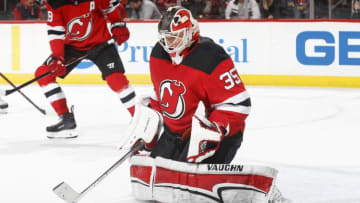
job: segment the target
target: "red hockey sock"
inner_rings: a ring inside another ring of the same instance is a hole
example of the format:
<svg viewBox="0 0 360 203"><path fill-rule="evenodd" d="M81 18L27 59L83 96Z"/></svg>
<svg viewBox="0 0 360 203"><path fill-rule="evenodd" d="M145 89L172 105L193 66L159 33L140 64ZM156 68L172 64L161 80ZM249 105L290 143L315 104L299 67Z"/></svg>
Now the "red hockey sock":
<svg viewBox="0 0 360 203"><path fill-rule="evenodd" d="M129 84L129 82L124 74L120 72L116 72L109 75L105 78L108 84L108 85L113 91L118 93L119 92L123 89L125 89Z"/></svg>
<svg viewBox="0 0 360 203"><path fill-rule="evenodd" d="M53 102L51 102L51 105L58 115L63 115L61 114L67 113L69 112L66 102L66 98L62 98L64 99L57 100Z"/></svg>
<svg viewBox="0 0 360 203"><path fill-rule="evenodd" d="M106 77L106 80L109 86L112 90L118 94L121 101L126 107L132 116L134 115L135 105L134 107L135 93L134 91L129 84L129 82L124 74L120 72L115 72L117 73L113 73Z"/></svg>
<svg viewBox="0 0 360 203"><path fill-rule="evenodd" d="M131 115L132 116L134 116L135 108L135 106L130 106L132 107L127 108Z"/></svg>
<svg viewBox="0 0 360 203"><path fill-rule="evenodd" d="M44 86L54 82L56 82L56 77L54 75L50 74L48 74L48 75L38 80L37 81L40 86ZM44 65L39 66L35 72L35 77L37 77L41 75L50 71L50 70L47 66L43 64Z"/></svg>
<svg viewBox="0 0 360 203"><path fill-rule="evenodd" d="M57 114L60 115L69 112L67 105L65 96L61 88L57 82L56 84L56 78L54 75L50 74L46 76L45 77L38 80L38 83L43 90L46 97ZM40 65L42 66L38 67L35 73L36 77L49 71L49 68L45 65Z"/></svg>

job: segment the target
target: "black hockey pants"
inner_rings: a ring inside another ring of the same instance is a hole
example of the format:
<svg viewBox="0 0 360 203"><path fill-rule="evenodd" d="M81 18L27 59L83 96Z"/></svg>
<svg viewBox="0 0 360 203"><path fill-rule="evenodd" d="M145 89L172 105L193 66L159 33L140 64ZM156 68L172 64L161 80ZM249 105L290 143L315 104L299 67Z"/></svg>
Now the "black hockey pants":
<svg viewBox="0 0 360 203"><path fill-rule="evenodd" d="M186 162L186 159L189 147L189 143L190 139L182 141L181 135L170 132L170 131L166 125L164 132L152 150L151 157L155 157L158 156L178 161ZM243 136L242 131L232 136L225 137L220 144L219 148L213 156L206 159L201 162L202 163L225 164L229 164L233 159L242 142Z"/></svg>

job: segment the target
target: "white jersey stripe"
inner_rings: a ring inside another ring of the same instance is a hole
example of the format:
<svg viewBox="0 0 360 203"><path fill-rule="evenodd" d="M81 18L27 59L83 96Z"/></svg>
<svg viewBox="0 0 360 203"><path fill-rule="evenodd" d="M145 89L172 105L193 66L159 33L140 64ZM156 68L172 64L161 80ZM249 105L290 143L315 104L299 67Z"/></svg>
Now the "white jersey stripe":
<svg viewBox="0 0 360 203"><path fill-rule="evenodd" d="M119 92L118 93L119 98L123 98L127 96L133 92L134 92L134 88L130 85L125 89L123 89Z"/></svg>
<svg viewBox="0 0 360 203"><path fill-rule="evenodd" d="M118 96L122 102L125 106L127 108L134 106L136 102L136 98L134 89L133 87L129 85L128 88L124 89L118 93Z"/></svg>
<svg viewBox="0 0 360 203"><path fill-rule="evenodd" d="M51 30L61 32L65 32L65 30L64 26L53 26L47 25L47 29L48 31Z"/></svg>
<svg viewBox="0 0 360 203"><path fill-rule="evenodd" d="M47 25L48 37L49 41L55 40L56 39L65 40L65 28L62 26L53 26Z"/></svg>
<svg viewBox="0 0 360 203"><path fill-rule="evenodd" d="M47 97L48 101L51 103L58 100L63 99L65 98L65 94L62 92L55 94L51 96Z"/></svg>
<svg viewBox="0 0 360 203"><path fill-rule="evenodd" d="M60 87L61 86L57 83L49 83L48 85L44 86L42 86L42 91L43 89L44 93L46 93L56 88Z"/></svg>
<svg viewBox="0 0 360 203"><path fill-rule="evenodd" d="M223 101L223 102L216 104L214 104L210 107L214 108L218 108L216 107L223 104L238 104L250 98L250 97L247 91L244 91L240 93Z"/></svg>
<svg viewBox="0 0 360 203"><path fill-rule="evenodd" d="M54 94L52 94L46 97L49 102L51 103L58 100L66 98L65 97L65 95L63 91L60 91ZM44 91L45 97L46 95L46 94L56 89L56 88L60 88L60 85L57 83L51 83L45 86L42 86L42 90Z"/></svg>
<svg viewBox="0 0 360 203"><path fill-rule="evenodd" d="M212 104L211 107L213 109L219 110L230 111L245 114L249 114L250 112L251 107L242 105L240 103L245 101L250 98L247 91L245 91L227 99L220 103L216 104Z"/></svg>
<svg viewBox="0 0 360 203"><path fill-rule="evenodd" d="M217 110L230 111L243 114L249 114L251 109L251 107L244 106L240 105L234 105L226 104L222 104L224 105L219 106L216 108L215 109Z"/></svg>
<svg viewBox="0 0 360 203"><path fill-rule="evenodd" d="M111 0L110 3L110 4L109 8L105 9L102 10L103 13L107 14L112 12L120 5L119 1L115 0Z"/></svg>
<svg viewBox="0 0 360 203"><path fill-rule="evenodd" d="M59 91L61 92L58 92L49 96L47 96L48 101L51 103L58 100L65 98L65 95L63 91ZM45 86L42 86L42 89L45 95L50 92L56 89L56 88L60 88L60 85L57 83L51 83Z"/></svg>
<svg viewBox="0 0 360 203"><path fill-rule="evenodd" d="M57 39L64 40L65 40L65 35L48 35L48 39L49 41Z"/></svg>

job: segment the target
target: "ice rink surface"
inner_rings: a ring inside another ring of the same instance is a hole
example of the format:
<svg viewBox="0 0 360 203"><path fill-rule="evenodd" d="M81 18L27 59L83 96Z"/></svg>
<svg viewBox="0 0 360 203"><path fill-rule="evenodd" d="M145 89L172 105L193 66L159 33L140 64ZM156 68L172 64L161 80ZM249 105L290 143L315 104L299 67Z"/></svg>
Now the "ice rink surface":
<svg viewBox="0 0 360 203"><path fill-rule="evenodd" d="M277 183L283 194L294 202L309 203L360 203L360 89L279 87L263 87L247 86L252 99L252 111L247 121L247 126L243 143L233 163L242 164L259 164L273 167L279 170ZM118 150L120 137L130 120L130 116L124 108L114 93L106 85L86 86L62 85L69 103L75 105L75 113L80 137L72 140L50 140L46 138L45 127L58 121L38 86L32 85L22 91L39 105L47 110L49 115L43 116L17 93L5 97L9 104L8 114L0 114L0 203L59 203L64 202L52 193L52 188L64 180L79 192L86 187L121 157L124 152ZM131 193L128 161L111 174L80 201L84 203L127 203L140 202L133 199ZM139 95L149 91L150 86L134 86ZM9 85L0 85L0 89L10 89Z"/></svg>

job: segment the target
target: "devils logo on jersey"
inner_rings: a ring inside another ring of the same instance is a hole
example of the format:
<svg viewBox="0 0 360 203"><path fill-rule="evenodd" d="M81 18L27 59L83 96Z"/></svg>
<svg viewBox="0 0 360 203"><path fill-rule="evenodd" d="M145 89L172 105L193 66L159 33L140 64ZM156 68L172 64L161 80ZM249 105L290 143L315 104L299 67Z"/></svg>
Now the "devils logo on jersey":
<svg viewBox="0 0 360 203"><path fill-rule="evenodd" d="M69 21L67 25L67 34L69 39L81 41L86 39L89 37L91 33L93 28L92 17L91 11L95 9L95 2L91 1L89 5L89 13L87 13L79 17L77 17Z"/></svg>
<svg viewBox="0 0 360 203"><path fill-rule="evenodd" d="M185 111L185 104L183 96L185 94L186 90L186 89L183 83L179 81L173 80L165 80L163 81L162 81L159 88L160 90L159 95L160 93L160 103L162 107L162 110L163 114L169 118L174 119L178 119L182 117Z"/></svg>
<svg viewBox="0 0 360 203"><path fill-rule="evenodd" d="M67 28L67 34L69 38L68 39L81 41L87 38L88 38L91 33L92 29L92 21L91 14L87 14L77 18L75 18L68 23Z"/></svg>

